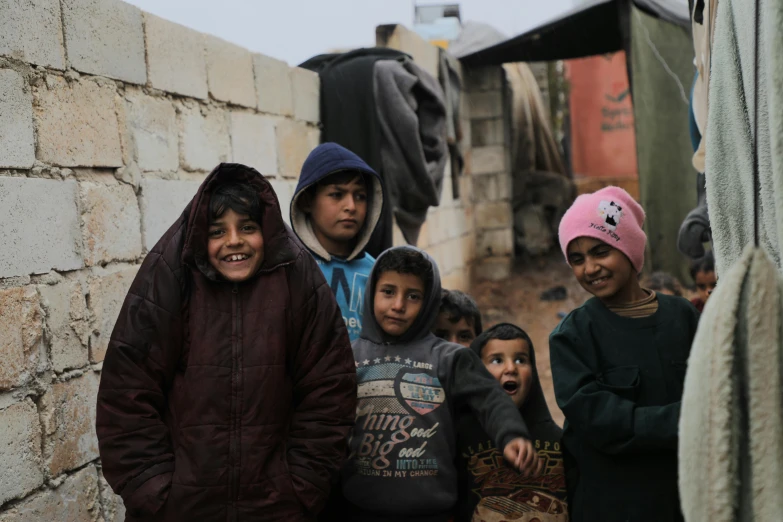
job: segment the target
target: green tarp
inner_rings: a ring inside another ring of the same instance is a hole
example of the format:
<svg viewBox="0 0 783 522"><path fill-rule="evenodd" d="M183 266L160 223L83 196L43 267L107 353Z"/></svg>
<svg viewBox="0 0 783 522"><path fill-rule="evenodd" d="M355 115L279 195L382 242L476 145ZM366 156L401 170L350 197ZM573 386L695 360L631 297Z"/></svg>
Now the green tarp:
<svg viewBox="0 0 783 522"><path fill-rule="evenodd" d="M692 38L688 30L648 15L636 8L631 6L631 52L632 94L634 109L641 202L647 214L646 231L648 237L647 270L661 270L669 272L685 283L690 283L686 260L676 247L678 230L686 214L696 206L696 173L691 163L693 152L689 136L688 117L688 100L694 75Z"/></svg>

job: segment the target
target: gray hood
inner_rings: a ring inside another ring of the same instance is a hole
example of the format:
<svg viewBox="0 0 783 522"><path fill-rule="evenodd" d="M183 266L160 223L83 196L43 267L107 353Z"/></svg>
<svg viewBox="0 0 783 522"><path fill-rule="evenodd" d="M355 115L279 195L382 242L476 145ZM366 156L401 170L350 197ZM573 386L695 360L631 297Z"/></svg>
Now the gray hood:
<svg viewBox="0 0 783 522"><path fill-rule="evenodd" d="M399 246L386 251L378 257L367 283L365 294L361 338L365 339L376 344L405 344L420 340L430 335L437 318L440 307L441 297L441 285L439 271L436 263L432 257L424 251L418 248L410 246ZM374 312L374 299L375 283L379 274L376 273L380 260L390 252L399 249L405 249L421 253L432 266L432 278L425 291L425 302L418 316L408 331L400 337L390 336L383 331L375 319Z"/></svg>

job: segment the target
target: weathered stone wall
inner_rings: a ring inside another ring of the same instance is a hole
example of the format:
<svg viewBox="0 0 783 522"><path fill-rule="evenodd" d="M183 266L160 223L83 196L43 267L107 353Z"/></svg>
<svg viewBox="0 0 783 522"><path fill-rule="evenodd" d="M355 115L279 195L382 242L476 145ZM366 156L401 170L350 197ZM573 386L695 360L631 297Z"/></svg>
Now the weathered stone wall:
<svg viewBox="0 0 783 522"><path fill-rule="evenodd" d="M250 164L272 180L287 221L287 210L303 160L319 140L319 87L317 75L145 13L118 0L0 0L0 335L0 522L54 520L71 522L124 520L122 503L102 477L95 434L95 399L109 336L126 293L143 258L182 211L206 175L220 161L235 161ZM467 166L459 198L453 197L450 183L446 182L441 206L431 211L419 242L439 261L446 287L468 289L477 245L476 221L483 231L500 231L507 224L502 209L474 204L474 178L470 158L471 109L481 101L464 98L463 111ZM419 45L430 58L415 56L431 70L432 47L408 37L403 45ZM496 258L495 240L503 234L481 237L480 244ZM508 196L509 184L492 189L499 199Z"/></svg>

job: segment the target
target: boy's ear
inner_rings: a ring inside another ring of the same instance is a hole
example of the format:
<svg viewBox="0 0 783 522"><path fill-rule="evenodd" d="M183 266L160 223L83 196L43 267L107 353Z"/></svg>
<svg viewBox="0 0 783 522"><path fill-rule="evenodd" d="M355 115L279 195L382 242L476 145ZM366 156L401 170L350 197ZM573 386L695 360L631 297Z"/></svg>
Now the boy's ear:
<svg viewBox="0 0 783 522"><path fill-rule="evenodd" d="M310 214L312 212L313 196L309 190L305 190L300 196L297 200L297 206L299 210L306 214Z"/></svg>

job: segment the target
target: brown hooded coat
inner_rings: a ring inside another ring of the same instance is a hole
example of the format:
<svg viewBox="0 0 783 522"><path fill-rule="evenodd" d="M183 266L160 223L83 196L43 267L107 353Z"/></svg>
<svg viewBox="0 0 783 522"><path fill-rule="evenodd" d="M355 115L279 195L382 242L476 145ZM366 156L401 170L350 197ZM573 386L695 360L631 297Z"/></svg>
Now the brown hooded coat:
<svg viewBox="0 0 783 522"><path fill-rule="evenodd" d="M185 211L146 257L122 306L104 362L97 407L97 431L104 475L114 490L122 496L128 513L126 521L312 521L324 503L344 456L347 436L354 419L356 395L355 367L348 337L338 306L315 261L282 220L279 204L271 185L257 171L239 164L221 164L208 176ZM264 261L255 276L239 284L224 281L206 259L210 197L216 187L230 181L246 182L257 189L263 210Z"/></svg>

